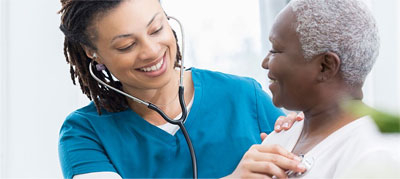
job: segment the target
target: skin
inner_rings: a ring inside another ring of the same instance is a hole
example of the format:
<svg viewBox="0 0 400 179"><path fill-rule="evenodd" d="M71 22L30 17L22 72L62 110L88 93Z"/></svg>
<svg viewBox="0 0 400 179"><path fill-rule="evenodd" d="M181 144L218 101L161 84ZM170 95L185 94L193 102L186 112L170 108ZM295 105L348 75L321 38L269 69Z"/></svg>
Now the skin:
<svg viewBox="0 0 400 179"><path fill-rule="evenodd" d="M97 49L96 51L90 48L85 47L86 54L91 58L101 64L105 65L117 79L121 81L124 91L129 94L151 102L159 107L169 116L174 117L181 113L178 97L164 94L175 94L178 88L179 72L173 68L177 51L176 46L176 41L160 3L156 0L127 0L122 2L119 6L99 18L95 18L93 26L88 29L93 29L96 35L93 42ZM130 108L136 112L146 120L154 125L161 125L166 123L164 119L155 112L144 106L128 100ZM165 55L166 63L166 70L163 74L156 77L150 77L136 69L151 65L157 62ZM186 71L184 80L186 105L193 96L194 89L190 71ZM290 116L280 118L279 122L290 124L285 129L289 128L297 118L291 114ZM92 55L96 52L97 58Z"/></svg>
<svg viewBox="0 0 400 179"><path fill-rule="evenodd" d="M120 80L123 85L123 90L131 95L151 102L157 105L169 116L174 117L181 113L179 101L176 95L165 95L168 94L177 94L178 89L179 71L175 69L173 64L176 60L176 55L177 51L176 42L166 16L158 0L126 0L106 14L95 20L93 26L96 33L96 37L94 43L97 48L97 51L86 48L87 55L107 67L116 78ZM129 106L136 112L146 120L154 125L159 125L167 123L160 115L144 106L128 99ZM186 72L184 80L186 105L192 98L194 91L193 83L191 77L191 72ZM140 68L152 66L164 58L165 69L162 66L162 73L155 76L139 70ZM93 58L93 53L97 54L98 58Z"/></svg>
<svg viewBox="0 0 400 179"><path fill-rule="evenodd" d="M296 19L292 11L286 8L278 17L272 29L270 38L273 48L262 63L263 67L270 70L269 76L273 79L278 79L277 83L273 84L270 88L273 94L273 101L276 106L294 110L302 110L304 106L314 107L313 105L318 103L319 98L314 98L315 93L319 92L321 74L320 72L323 68L319 61L306 62L302 54L301 45L299 41L293 25ZM301 172L305 172L305 166L299 163L300 159L295 155L296 151L294 153L287 151L279 145L254 145L246 153L233 173L225 178L270 178L273 176L280 178L287 178L285 171L290 170ZM290 113L286 119L282 118L278 119L277 124L282 126L279 130L290 128L295 120L302 120L302 113L298 116L294 113ZM338 67L339 62L338 58L331 58ZM263 138L267 137L265 133L260 136ZM306 109L304 114L310 114ZM337 74L338 68L336 69L335 74ZM310 88L310 85L316 88ZM327 108L322 108L320 111Z"/></svg>
<svg viewBox="0 0 400 179"><path fill-rule="evenodd" d="M176 42L163 10L158 0L127 0L105 14L95 19L91 28L95 33L95 37L92 43L97 47L97 51L85 46L86 55L101 64L104 64L116 78L120 80L123 85L123 90L131 95L151 102L157 105L170 117L174 117L181 113L178 97L170 94L177 94L178 88L179 71L173 68L177 51ZM284 172L277 168L285 168L297 171L303 171L304 169L298 167L298 161L294 155L277 146L268 146L254 145L243 158L238 167L231 176L252 176L259 173L272 173L278 176L284 176ZM130 108L141 116L150 123L154 125L159 125L167 123L160 115L144 106L128 100ZM165 60L165 71L156 75L150 75L137 69L155 64L163 57ZM190 71L186 71L184 80L185 90L185 98L187 105L194 94L194 88ZM290 123L290 127L296 119L296 115L292 115L286 118L284 117L278 121ZM266 134L262 133L260 138L265 138ZM264 155L257 155L260 153L264 153ZM96 53L97 58L92 54ZM250 161L258 161L255 163Z"/></svg>
<svg viewBox="0 0 400 179"><path fill-rule="evenodd" d="M272 178L273 175L279 178L287 178L285 171L287 170L291 170L299 172L305 172L305 166L300 163L300 158L278 145L253 145L245 154L239 163L237 167L233 173L225 178Z"/></svg>
<svg viewBox="0 0 400 179"><path fill-rule="evenodd" d="M362 95L361 88L362 84L354 86L348 86L343 79L339 69L341 62L337 54L330 52L323 53L315 56L308 62L304 59L301 46L298 35L295 30L296 17L291 8L287 6L279 15L274 25L270 34L270 40L272 44L272 49L262 63L263 68L269 69L268 76L273 82L269 87L273 95L273 101L275 105L291 110L303 111L305 116L304 128L297 143L292 152L296 154L305 154L316 145L336 130L353 121L359 117L348 114L340 107L342 103L348 100L362 100Z"/></svg>
<svg viewBox="0 0 400 179"><path fill-rule="evenodd" d="M304 118L304 113L302 112L298 113L298 114L294 112L290 112L286 117L284 116L280 116L277 120L275 124L275 126L274 131L278 133L282 131L282 130L286 130L285 131L290 129L294 123L294 122L303 120Z"/></svg>

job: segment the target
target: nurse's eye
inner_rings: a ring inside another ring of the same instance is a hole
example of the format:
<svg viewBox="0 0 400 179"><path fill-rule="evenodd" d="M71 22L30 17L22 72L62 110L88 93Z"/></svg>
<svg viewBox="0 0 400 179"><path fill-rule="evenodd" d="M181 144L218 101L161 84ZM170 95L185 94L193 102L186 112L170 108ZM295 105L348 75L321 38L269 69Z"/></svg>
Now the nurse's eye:
<svg viewBox="0 0 400 179"><path fill-rule="evenodd" d="M118 51L125 52L133 48L136 43L133 43L127 46L125 46L121 48L117 48Z"/></svg>
<svg viewBox="0 0 400 179"><path fill-rule="evenodd" d="M163 30L163 26L160 27L160 28L150 34L153 35L154 35L158 33L162 30Z"/></svg>

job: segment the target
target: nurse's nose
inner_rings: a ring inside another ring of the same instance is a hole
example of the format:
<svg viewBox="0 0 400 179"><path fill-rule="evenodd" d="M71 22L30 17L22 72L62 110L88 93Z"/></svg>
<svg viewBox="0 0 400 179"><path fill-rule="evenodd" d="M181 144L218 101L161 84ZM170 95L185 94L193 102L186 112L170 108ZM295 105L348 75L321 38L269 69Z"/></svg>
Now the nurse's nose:
<svg viewBox="0 0 400 179"><path fill-rule="evenodd" d="M269 64L269 60L271 53L268 53L266 57L264 59L262 63L262 67L265 69L269 69L268 62Z"/></svg>
<svg viewBox="0 0 400 179"><path fill-rule="evenodd" d="M160 44L157 42L150 39L145 39L147 40L143 40L141 44L141 49L139 57L140 59L145 60L150 59L148 60L153 60L161 55L160 52Z"/></svg>

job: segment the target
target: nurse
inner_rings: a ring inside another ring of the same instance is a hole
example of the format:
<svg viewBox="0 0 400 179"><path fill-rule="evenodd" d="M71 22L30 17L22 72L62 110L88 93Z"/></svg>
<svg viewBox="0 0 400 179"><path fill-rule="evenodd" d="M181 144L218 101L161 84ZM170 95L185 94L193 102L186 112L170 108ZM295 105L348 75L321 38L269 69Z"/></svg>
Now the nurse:
<svg viewBox="0 0 400 179"><path fill-rule="evenodd" d="M168 116L179 118L181 111L177 96L179 72L176 68L181 57L175 34L169 25L167 17L158 0L131 0L91 1L61 0L62 8L61 29L65 35L64 52L67 61L70 65L70 73L74 84L78 82L82 91L92 102L88 105L73 112L67 117L60 130L59 155L64 177L69 178L91 177L126 178L192 178L191 158L184 137L178 127L168 123L157 113L97 83L89 74L89 64L94 61L98 70L94 72L101 80L131 95L150 102L161 108ZM268 133L272 131L276 119L284 114L278 108L274 107L270 98L255 80L196 68L186 69L184 82L185 90L184 98L189 112L185 125L190 136L196 152L199 178L217 178L226 176L232 173L246 151L253 145L261 142L260 133ZM297 164L292 155L288 154L286 161Z"/></svg>

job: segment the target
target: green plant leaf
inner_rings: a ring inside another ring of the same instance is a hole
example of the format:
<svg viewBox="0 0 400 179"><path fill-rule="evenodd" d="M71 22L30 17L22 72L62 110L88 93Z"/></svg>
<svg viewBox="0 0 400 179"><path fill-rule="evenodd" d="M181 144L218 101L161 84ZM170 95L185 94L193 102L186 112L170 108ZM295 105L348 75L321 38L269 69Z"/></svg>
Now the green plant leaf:
<svg viewBox="0 0 400 179"><path fill-rule="evenodd" d="M366 105L360 101L352 101L344 103L344 108L348 110L351 113L358 116L363 116L368 115L372 117L375 122L382 133L399 133L400 131L400 116L395 115L384 112L373 108Z"/></svg>

